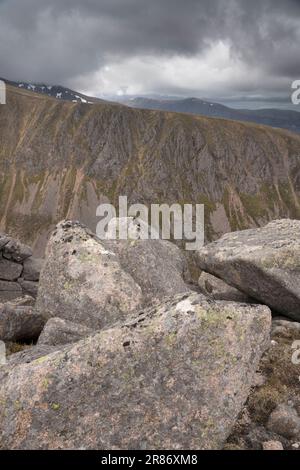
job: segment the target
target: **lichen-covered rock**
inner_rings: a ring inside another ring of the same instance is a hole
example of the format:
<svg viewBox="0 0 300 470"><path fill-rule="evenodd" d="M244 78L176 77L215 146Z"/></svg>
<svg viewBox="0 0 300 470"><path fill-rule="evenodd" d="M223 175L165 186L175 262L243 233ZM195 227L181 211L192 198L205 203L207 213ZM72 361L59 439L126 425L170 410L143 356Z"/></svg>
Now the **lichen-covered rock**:
<svg viewBox="0 0 300 470"><path fill-rule="evenodd" d="M38 312L48 318L57 317L98 329L113 323L120 319L125 318L141 304L142 296L140 287L136 284L131 276L123 271L115 254L105 248L101 242L84 226L77 222L65 221L58 225L52 235L48 244L45 263L41 273L36 308Z"/></svg>
<svg viewBox="0 0 300 470"><path fill-rule="evenodd" d="M251 303L256 302L245 294L237 289L231 286L222 280L210 274L203 271L200 276L198 283L201 290L204 294L207 294L216 300L226 300L231 301Z"/></svg>
<svg viewBox="0 0 300 470"><path fill-rule="evenodd" d="M0 448L5 449L177 449L216 449L222 447L248 395L261 355L269 343L271 316L268 307L225 302L208 301L203 295L193 293L175 296L134 316L124 323L119 323L79 342L62 352L56 352L27 364L13 367L9 364L0 368Z"/></svg>
<svg viewBox="0 0 300 470"><path fill-rule="evenodd" d="M7 341L25 341L37 339L41 332L45 323L45 319L40 315L34 311L33 307L29 306L20 306L8 303L4 304L0 304L0 340Z"/></svg>
<svg viewBox="0 0 300 470"><path fill-rule="evenodd" d="M300 320L300 221L284 219L271 222L263 228L230 233L198 251L198 257L200 268L221 278L245 293L279 312L296 320Z"/></svg>
<svg viewBox="0 0 300 470"><path fill-rule="evenodd" d="M53 346L66 344L76 342L94 333L95 331L81 324L77 324L63 319L54 317L48 320L38 340L38 345L48 345Z"/></svg>
<svg viewBox="0 0 300 470"><path fill-rule="evenodd" d="M143 295L143 302L146 306L151 300L160 299L165 296L186 292L190 290L184 280L184 276L188 269L187 261L182 251L174 244L166 240L158 239L140 239L139 225L150 233L150 227L138 219L128 218L117 219L111 221L110 226L116 224L120 221L124 225L126 220L129 228L129 240L111 240L107 239L104 244L107 248L117 254L122 268L125 272L129 273L137 284L141 287Z"/></svg>

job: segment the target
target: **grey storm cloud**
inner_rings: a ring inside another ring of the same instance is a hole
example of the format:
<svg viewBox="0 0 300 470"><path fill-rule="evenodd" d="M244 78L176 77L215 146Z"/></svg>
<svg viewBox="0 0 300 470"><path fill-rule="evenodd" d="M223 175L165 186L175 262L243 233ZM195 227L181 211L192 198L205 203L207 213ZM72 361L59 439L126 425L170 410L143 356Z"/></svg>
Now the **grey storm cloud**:
<svg viewBox="0 0 300 470"><path fill-rule="evenodd" d="M0 0L0 75L15 80L39 81L69 85L80 82L80 77L88 77L112 63L150 56L161 60L162 64L167 58L178 56L189 58L201 56L212 44L222 41L228 45L231 56L247 67L255 69L261 78L272 79L270 88L279 90L283 83L279 79L291 80L300 78L299 44L300 36L300 2L295 0L186 0L30 0ZM238 89L254 88L259 86L237 76L234 86ZM155 68L153 72L153 88L159 89L160 84L155 78ZM164 78L163 88L168 87L168 80ZM147 77L150 88L152 77Z"/></svg>

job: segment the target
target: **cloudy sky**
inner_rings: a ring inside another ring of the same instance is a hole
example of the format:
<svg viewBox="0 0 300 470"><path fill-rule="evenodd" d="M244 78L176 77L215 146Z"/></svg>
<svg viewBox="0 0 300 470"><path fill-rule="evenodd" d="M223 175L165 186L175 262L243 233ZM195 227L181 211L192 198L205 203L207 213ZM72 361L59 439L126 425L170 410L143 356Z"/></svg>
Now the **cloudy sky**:
<svg viewBox="0 0 300 470"><path fill-rule="evenodd" d="M0 0L0 76L10 79L65 85L96 96L102 96L126 93L131 94L157 93L161 94L218 98L265 97L289 97L292 80L300 79L300 0L82 0Z"/></svg>

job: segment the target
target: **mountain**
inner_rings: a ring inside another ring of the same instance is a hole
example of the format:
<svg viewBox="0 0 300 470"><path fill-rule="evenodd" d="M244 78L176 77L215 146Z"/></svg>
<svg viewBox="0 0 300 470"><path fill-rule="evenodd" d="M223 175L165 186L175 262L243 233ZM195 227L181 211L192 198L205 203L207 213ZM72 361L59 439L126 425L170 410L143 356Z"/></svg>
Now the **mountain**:
<svg viewBox="0 0 300 470"><path fill-rule="evenodd" d="M2 78L2 80L7 84L17 88L33 92L38 93L61 100L65 100L74 102L83 103L93 104L98 102L102 102L103 100L94 97L90 97L70 89L59 85L39 84L35 84L24 82L18 82L12 81Z"/></svg>
<svg viewBox="0 0 300 470"><path fill-rule="evenodd" d="M7 104L0 107L0 230L18 238L34 247L35 255L43 252L46 240L55 223L65 218L79 219L94 231L97 223L96 208L100 202L110 201L118 205L118 195L127 195L130 203L205 203L206 239L211 240L228 231L262 225L275 218L300 218L300 136L285 131L250 123L192 115L151 110L133 109L123 105L101 102L92 105L61 100L15 87L7 86Z"/></svg>
<svg viewBox="0 0 300 470"><path fill-rule="evenodd" d="M278 128L283 128L300 134L300 114L298 111L274 109L261 109L257 110L239 109L234 109L214 102L206 101L197 98L175 99L156 99L141 97L132 98L128 99L125 97L120 99L120 102L134 108L163 110L166 111L190 113L192 114L236 120L241 121L255 122L259 124L267 125Z"/></svg>
<svg viewBox="0 0 300 470"><path fill-rule="evenodd" d="M194 98L177 99L172 97L165 98L139 97L129 98L125 96L117 99L118 103L136 108L167 111L185 113L250 122L255 122L259 124L268 125L273 127L286 129L296 133L300 133L300 112L291 110L269 109L260 109L256 110L242 109L236 109L217 103ZM23 82L16 82L5 79L1 79L9 85L32 92L38 93L61 100L89 104L99 103L106 101L99 98L91 97L59 85L39 84L35 84Z"/></svg>

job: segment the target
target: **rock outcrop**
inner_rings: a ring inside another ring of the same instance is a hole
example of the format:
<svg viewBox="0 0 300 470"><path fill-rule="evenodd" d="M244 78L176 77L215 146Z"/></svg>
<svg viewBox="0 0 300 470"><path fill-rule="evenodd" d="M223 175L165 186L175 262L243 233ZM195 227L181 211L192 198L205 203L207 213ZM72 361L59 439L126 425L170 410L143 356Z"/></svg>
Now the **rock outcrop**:
<svg viewBox="0 0 300 470"><path fill-rule="evenodd" d="M200 268L219 277L260 302L267 305L276 311L294 319L300 320L300 221L284 219L271 222L263 228L230 233L201 249L198 253L198 257Z"/></svg>
<svg viewBox="0 0 300 470"><path fill-rule="evenodd" d="M112 252L106 249L99 239L84 226L77 222L66 221L58 224L47 246L46 261L41 273L38 296L36 304L36 311L47 318L58 317L76 323L83 324L90 328L99 329L112 324L118 320L124 319L141 305L142 299L141 289L130 275L123 271L116 255Z"/></svg>
<svg viewBox="0 0 300 470"><path fill-rule="evenodd" d="M202 295L193 293L174 296L160 304L145 310L124 323L119 323L79 342L70 349L56 352L27 364L13 366L9 365L0 368L0 449L10 449L216 449L222 447L249 392L261 355L268 345L271 321L270 310L266 307L224 302L209 301Z"/></svg>
<svg viewBox="0 0 300 470"><path fill-rule="evenodd" d="M29 247L10 237L0 233L0 302L12 300L27 294L31 295L35 297L37 294L39 276L43 261L42 259L32 257L32 251Z"/></svg>

